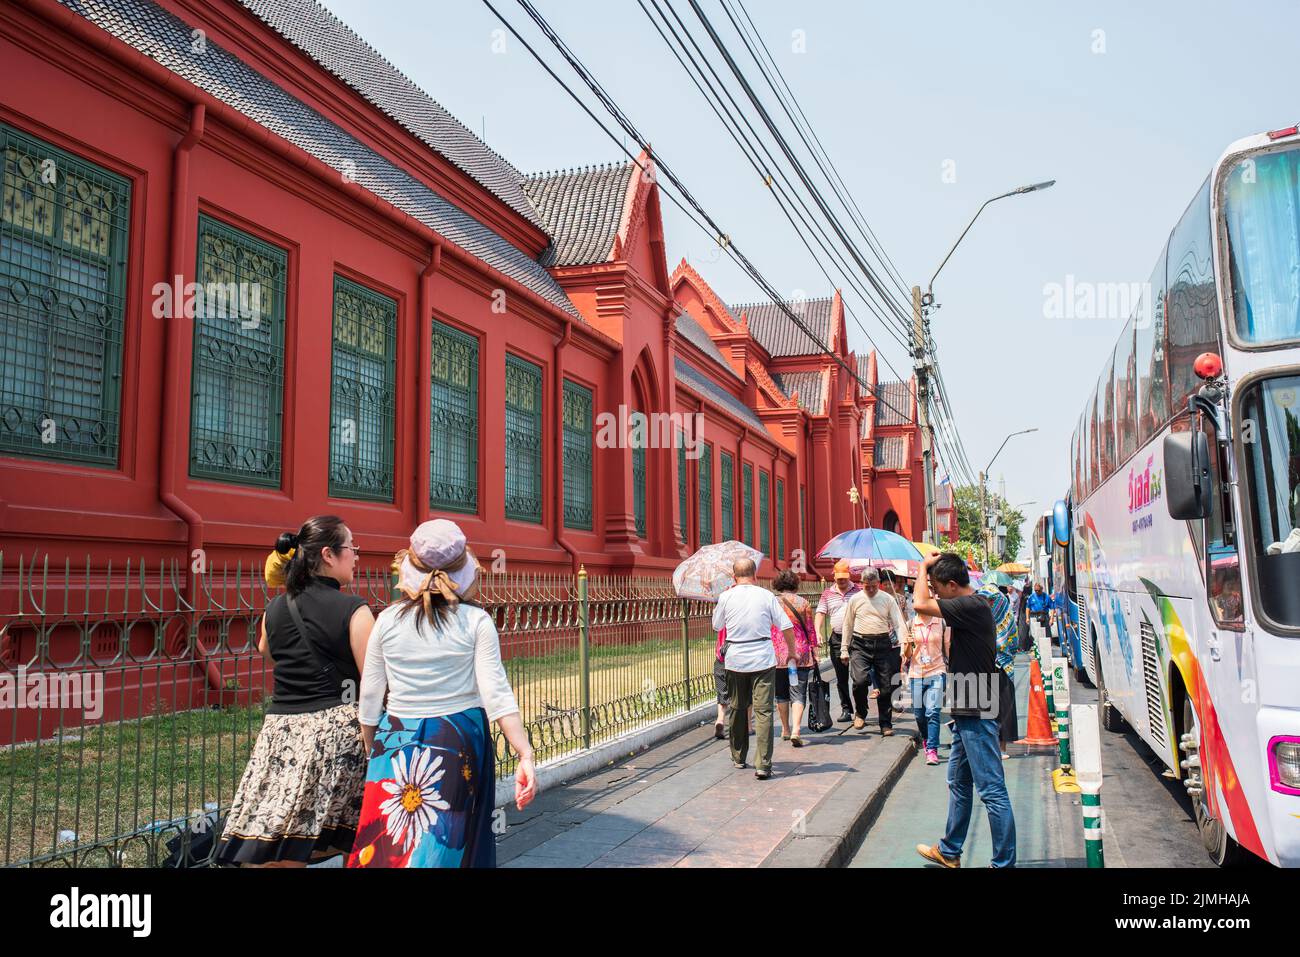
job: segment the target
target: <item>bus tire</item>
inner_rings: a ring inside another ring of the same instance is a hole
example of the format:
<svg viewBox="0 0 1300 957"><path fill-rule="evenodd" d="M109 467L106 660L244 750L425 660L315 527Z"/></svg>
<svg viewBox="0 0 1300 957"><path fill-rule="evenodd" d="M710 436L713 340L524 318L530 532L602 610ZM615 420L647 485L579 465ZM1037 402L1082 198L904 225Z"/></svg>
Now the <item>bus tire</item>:
<svg viewBox="0 0 1300 957"><path fill-rule="evenodd" d="M1194 815L1202 843L1211 861L1219 867L1235 867L1246 863L1251 856L1229 835L1222 821L1213 817L1203 796L1203 782L1199 764L1184 762L1187 766L1184 782L1192 802ZM1199 728L1190 697L1183 701L1182 728L1190 735L1195 744L1187 750L1188 757L1199 756Z"/></svg>
<svg viewBox="0 0 1300 957"><path fill-rule="evenodd" d="M1098 705L1101 727L1105 730L1111 732L1124 732L1128 726L1119 710L1111 702L1106 690L1101 657L1094 652L1095 665L1097 676Z"/></svg>

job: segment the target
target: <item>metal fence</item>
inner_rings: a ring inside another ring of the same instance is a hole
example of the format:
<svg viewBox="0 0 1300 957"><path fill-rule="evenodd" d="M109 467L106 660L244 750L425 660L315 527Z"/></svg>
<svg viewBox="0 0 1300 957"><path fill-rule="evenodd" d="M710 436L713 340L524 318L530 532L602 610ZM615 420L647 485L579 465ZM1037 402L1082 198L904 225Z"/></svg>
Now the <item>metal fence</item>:
<svg viewBox="0 0 1300 957"><path fill-rule="evenodd" d="M272 686L270 667L256 649L262 613L271 597L257 565L237 564L190 576L185 567L135 564L102 568L7 559L0 553L0 865L161 866L207 854L209 831L228 809L259 730ZM705 702L713 696L711 604L678 599L666 578L503 574L484 576L479 600L496 621L506 669L539 763L578 751ZM388 603L391 585L388 568L364 568L350 587L378 612ZM510 778L516 759L494 727L498 775Z"/></svg>

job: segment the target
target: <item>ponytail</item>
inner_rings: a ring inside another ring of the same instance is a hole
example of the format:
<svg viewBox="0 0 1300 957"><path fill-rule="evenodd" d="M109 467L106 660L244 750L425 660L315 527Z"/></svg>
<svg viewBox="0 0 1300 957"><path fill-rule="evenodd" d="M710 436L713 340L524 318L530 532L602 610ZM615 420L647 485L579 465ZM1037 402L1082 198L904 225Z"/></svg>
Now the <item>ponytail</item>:
<svg viewBox="0 0 1300 957"><path fill-rule="evenodd" d="M343 520L335 515L313 516L305 522L297 533L284 532L277 539L275 550L282 555L293 551L285 572L285 588L289 595L296 596L306 588L321 562L321 553L324 548L340 549L345 541Z"/></svg>

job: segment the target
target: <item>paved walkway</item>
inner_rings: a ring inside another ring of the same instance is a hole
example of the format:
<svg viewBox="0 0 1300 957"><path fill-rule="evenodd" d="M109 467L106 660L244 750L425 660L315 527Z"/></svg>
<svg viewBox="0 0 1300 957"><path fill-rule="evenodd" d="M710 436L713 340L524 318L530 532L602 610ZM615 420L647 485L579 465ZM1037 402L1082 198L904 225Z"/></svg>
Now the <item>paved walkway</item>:
<svg viewBox="0 0 1300 957"><path fill-rule="evenodd" d="M734 769L726 742L714 740L712 723L685 733L578 782L551 789L522 813L508 809L508 831L497 843L501 867L754 867L769 861L789 836L807 834L814 809L842 784L869 789L872 775L861 773L863 757L874 750L901 754L915 727L910 715L895 715L896 736L882 740L873 718L861 733L839 725L820 736L805 732L805 748L796 749L776 735L772 780L760 781L754 777L752 741L748 769Z"/></svg>

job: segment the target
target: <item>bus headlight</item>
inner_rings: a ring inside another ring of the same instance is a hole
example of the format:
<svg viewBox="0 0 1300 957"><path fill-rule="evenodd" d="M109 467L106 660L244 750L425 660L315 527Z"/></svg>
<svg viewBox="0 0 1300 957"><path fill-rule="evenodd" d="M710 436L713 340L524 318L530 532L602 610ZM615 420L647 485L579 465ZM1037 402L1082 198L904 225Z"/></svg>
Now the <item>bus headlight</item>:
<svg viewBox="0 0 1300 957"><path fill-rule="evenodd" d="M1271 783L1273 790L1284 793L1300 795L1300 737L1286 736L1276 736L1270 740L1268 750Z"/></svg>

